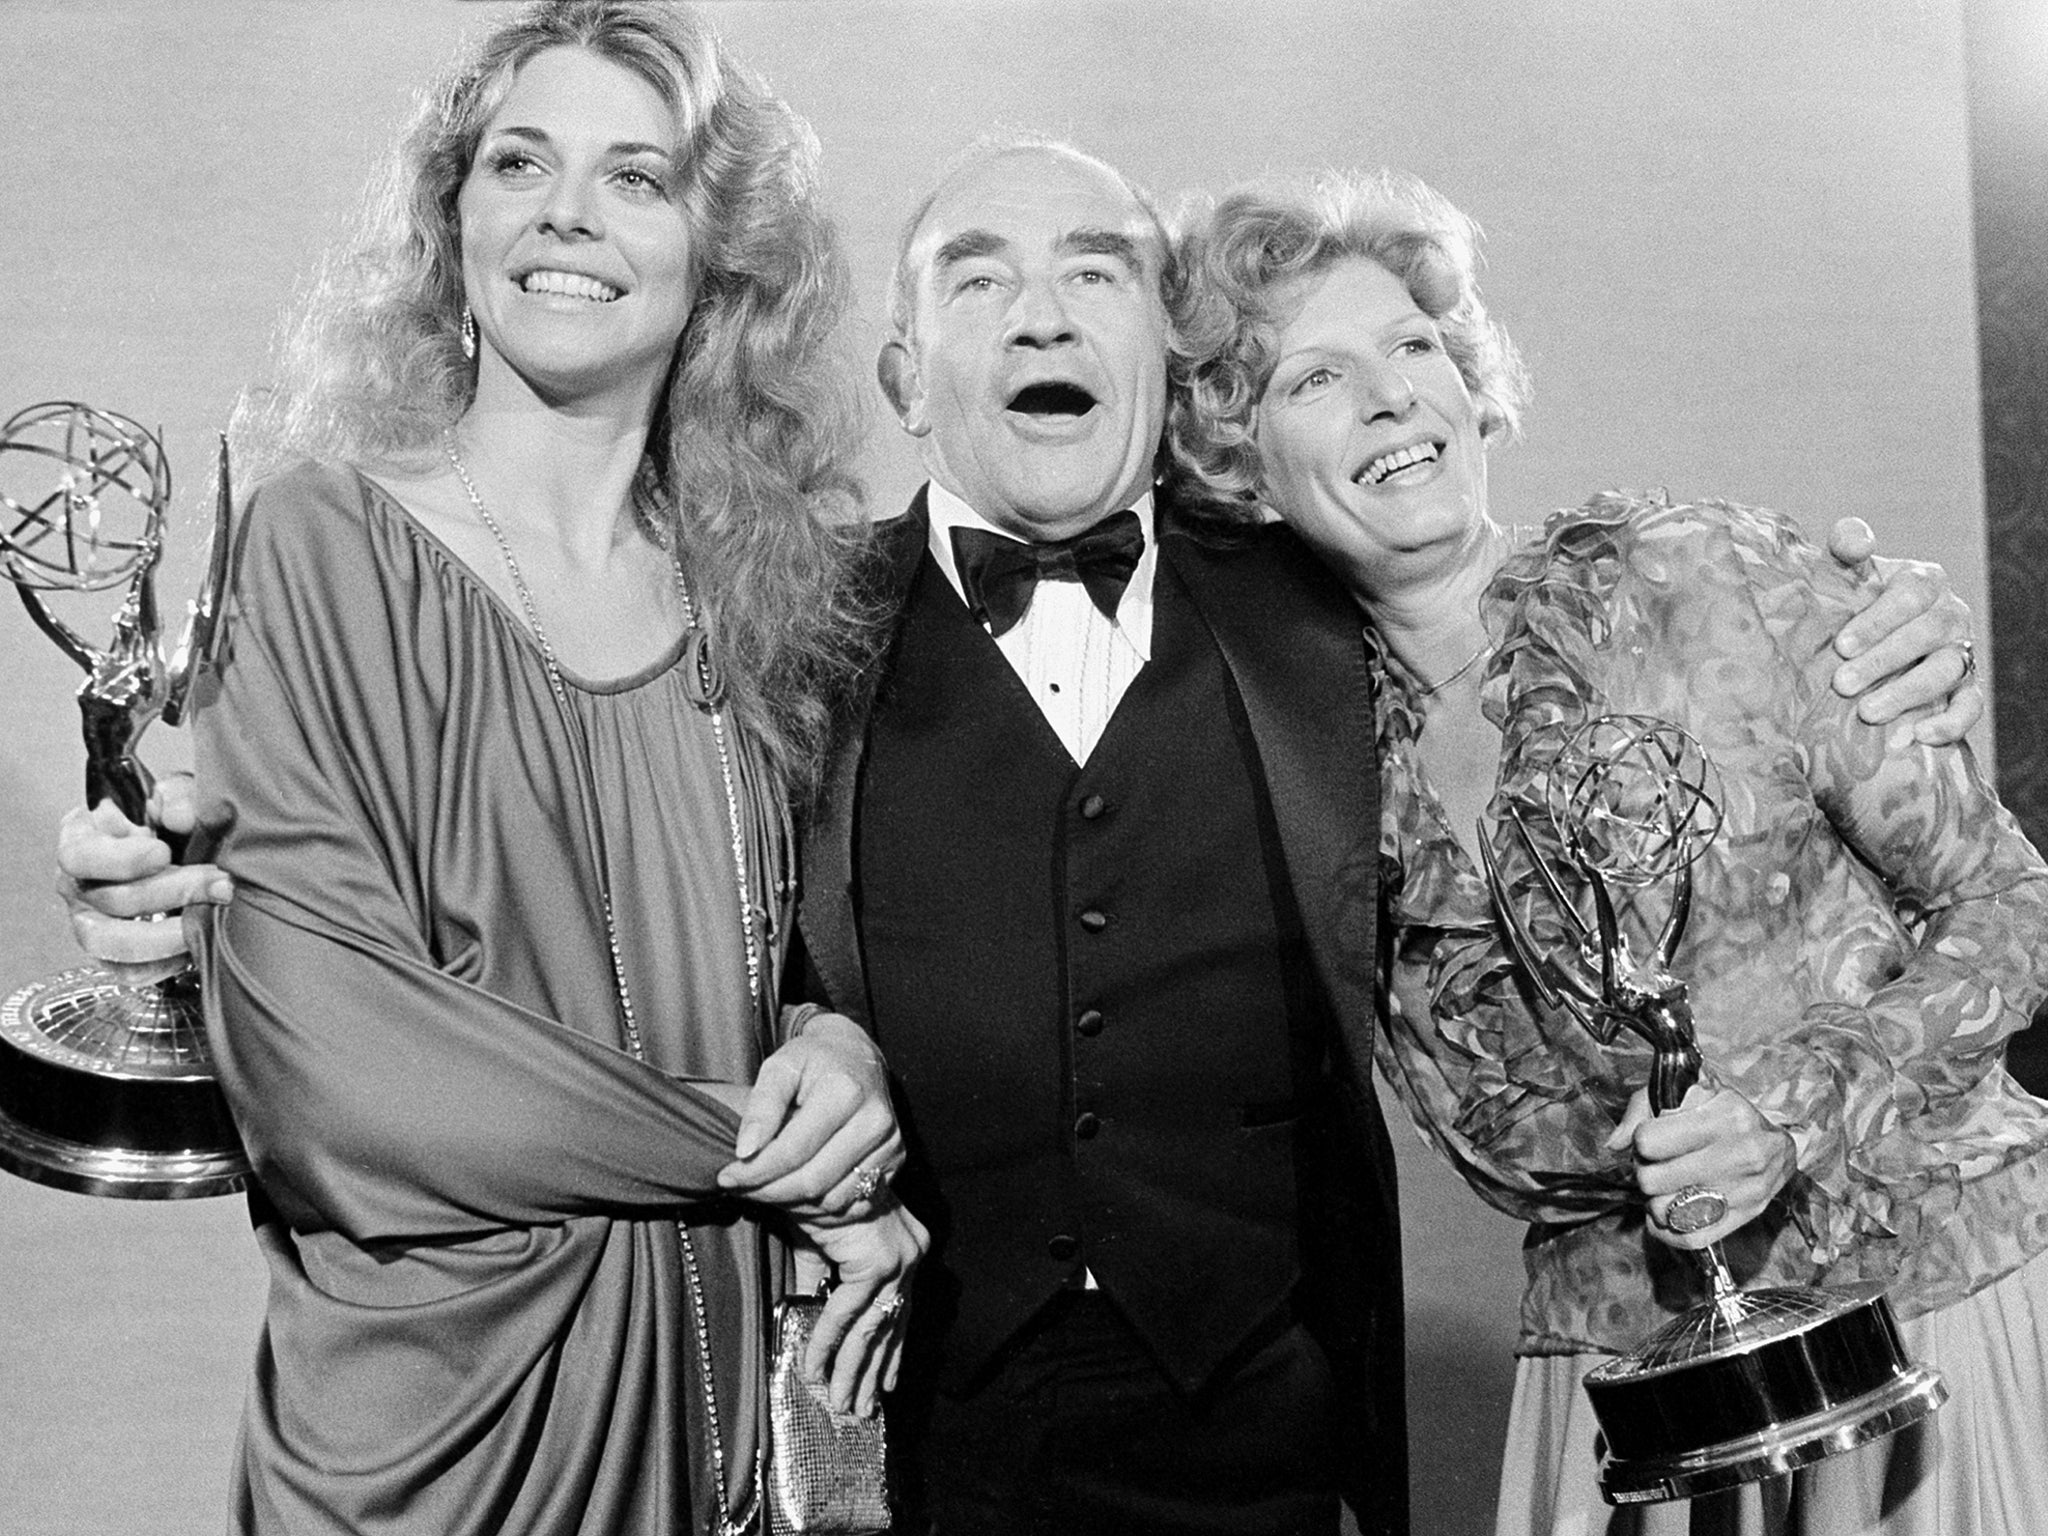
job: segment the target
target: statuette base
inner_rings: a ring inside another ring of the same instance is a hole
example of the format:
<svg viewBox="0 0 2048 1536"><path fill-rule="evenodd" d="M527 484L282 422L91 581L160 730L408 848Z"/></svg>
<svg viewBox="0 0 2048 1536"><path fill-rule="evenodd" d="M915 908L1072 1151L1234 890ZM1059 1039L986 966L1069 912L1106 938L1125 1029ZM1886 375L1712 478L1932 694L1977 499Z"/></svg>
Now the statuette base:
<svg viewBox="0 0 2048 1536"><path fill-rule="evenodd" d="M150 987L127 987L96 967L86 967L30 984L0 1002L0 1168L36 1182L88 1195L135 1199L186 1199L233 1193L246 1185L248 1165L208 1059L195 982L188 974Z"/></svg>
<svg viewBox="0 0 2048 1536"><path fill-rule="evenodd" d="M1637 1504L1693 1497L1794 1470L1901 1430L1934 1412L1949 1395L1938 1373L1909 1361L1888 1306L1878 1286L1858 1286L1839 1291L1784 1289L1738 1293L1693 1309L1637 1349L1593 1371L1585 1383L1608 1446L1601 1473L1602 1494L1612 1504Z"/></svg>

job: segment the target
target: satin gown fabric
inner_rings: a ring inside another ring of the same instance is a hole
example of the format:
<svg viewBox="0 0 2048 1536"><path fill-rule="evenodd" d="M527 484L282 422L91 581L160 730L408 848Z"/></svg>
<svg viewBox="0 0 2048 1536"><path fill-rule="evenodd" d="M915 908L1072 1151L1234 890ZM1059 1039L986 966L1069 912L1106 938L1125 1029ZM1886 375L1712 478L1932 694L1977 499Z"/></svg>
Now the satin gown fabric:
<svg viewBox="0 0 2048 1536"><path fill-rule="evenodd" d="M762 1431L769 1260L760 1228L715 1196L737 1118L689 1080L750 1081L770 1041L769 1010L749 1001L728 812L709 720L685 696L680 645L637 676L599 684L568 677L566 718L529 632L481 581L374 483L349 470L302 466L258 488L242 523L224 663L197 716L202 855L217 858L237 883L204 948L204 986L221 1076L261 1184L252 1206L272 1282L235 1476L235 1531L647 1536L709 1527L718 1508L697 1343L683 1288L676 1217L688 1219L704 1281L730 1498L747 1485ZM788 831L751 753L736 763L756 892L780 878ZM599 894L604 871L646 1060L627 1053Z"/></svg>

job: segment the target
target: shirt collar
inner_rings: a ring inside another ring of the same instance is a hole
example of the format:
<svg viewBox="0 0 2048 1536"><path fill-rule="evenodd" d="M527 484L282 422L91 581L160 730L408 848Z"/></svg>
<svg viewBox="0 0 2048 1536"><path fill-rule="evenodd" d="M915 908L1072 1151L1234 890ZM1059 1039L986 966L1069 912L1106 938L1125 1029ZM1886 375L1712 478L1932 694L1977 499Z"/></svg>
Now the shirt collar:
<svg viewBox="0 0 2048 1536"><path fill-rule="evenodd" d="M1152 493L1148 489L1131 505L1145 538L1145 548L1119 603L1115 622L1144 660L1150 660L1151 621L1157 554ZM992 523L935 480L927 485L927 507L929 519L928 551L956 593L966 601L949 534L954 527L976 528L1013 538L1017 535Z"/></svg>

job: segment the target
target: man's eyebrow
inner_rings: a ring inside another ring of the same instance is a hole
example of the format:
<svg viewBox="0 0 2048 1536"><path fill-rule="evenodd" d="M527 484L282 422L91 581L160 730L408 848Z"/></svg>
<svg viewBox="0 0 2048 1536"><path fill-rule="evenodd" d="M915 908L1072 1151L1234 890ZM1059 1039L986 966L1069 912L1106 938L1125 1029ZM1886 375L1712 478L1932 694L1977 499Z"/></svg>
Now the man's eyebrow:
<svg viewBox="0 0 2048 1536"><path fill-rule="evenodd" d="M951 238L940 246L933 259L934 270L941 270L951 265L996 253L1004 248L1006 244L1002 237L992 231L971 228Z"/></svg>
<svg viewBox="0 0 2048 1536"><path fill-rule="evenodd" d="M1085 227L1062 234L1056 244L1060 254L1106 256L1118 259L1135 271L1142 271L1144 267L1142 248L1137 240L1122 231L1104 228Z"/></svg>

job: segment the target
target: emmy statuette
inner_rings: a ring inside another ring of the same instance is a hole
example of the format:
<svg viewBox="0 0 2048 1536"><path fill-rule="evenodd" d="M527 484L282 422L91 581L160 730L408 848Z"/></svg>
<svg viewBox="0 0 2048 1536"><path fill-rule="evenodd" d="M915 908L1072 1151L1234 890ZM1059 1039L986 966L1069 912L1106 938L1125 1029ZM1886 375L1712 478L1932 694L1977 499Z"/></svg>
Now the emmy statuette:
<svg viewBox="0 0 2048 1536"><path fill-rule="evenodd" d="M210 664L229 549L230 492L226 442L221 443L215 523L207 573L174 655L165 660L154 583L170 501L170 474L159 439L129 419L70 401L25 408L0 427L0 573L14 585L35 624L87 673L77 693L85 740L87 804L110 798L130 821L143 825L153 780L135 754L136 742L152 719L181 723L195 679ZM0 1003L0 1168L34 1181L86 1194L145 1199L177 1199L229 1193L244 1186L248 1166L210 1065L195 974L189 969L151 986L126 986L98 967L84 967L24 986ZM127 586L106 649L95 648L52 612L45 594L103 592Z"/></svg>
<svg viewBox="0 0 2048 1536"><path fill-rule="evenodd" d="M1717 1244L1702 1249L1711 1297L1671 1321L1636 1348L1593 1370L1585 1384L1606 1443L1601 1490L1611 1504L1634 1504L1685 1498L1784 1473L1897 1431L1934 1412L1948 1395L1939 1375L1908 1360L1890 1308L1877 1286L1737 1288ZM1567 1009L1606 1046L1625 1028L1654 1051L1648 1093L1654 1114L1676 1109L1702 1069L1686 985L1670 968L1691 911L1692 867L1722 829L1713 766L1696 741L1678 726L1654 717L1613 713L1593 718L1571 734L1548 773L1546 805L1557 847L1549 852L1517 813L1507 841L1534 877L1534 898L1549 903L1562 923L1567 943L1540 946L1515 912L1511 880L1482 823L1479 838L1497 914L1517 960L1548 1007ZM1637 955L1617 916L1614 886L1645 888L1665 882L1671 887L1668 914L1649 955ZM1591 898L1590 922L1570 893L1576 884Z"/></svg>

